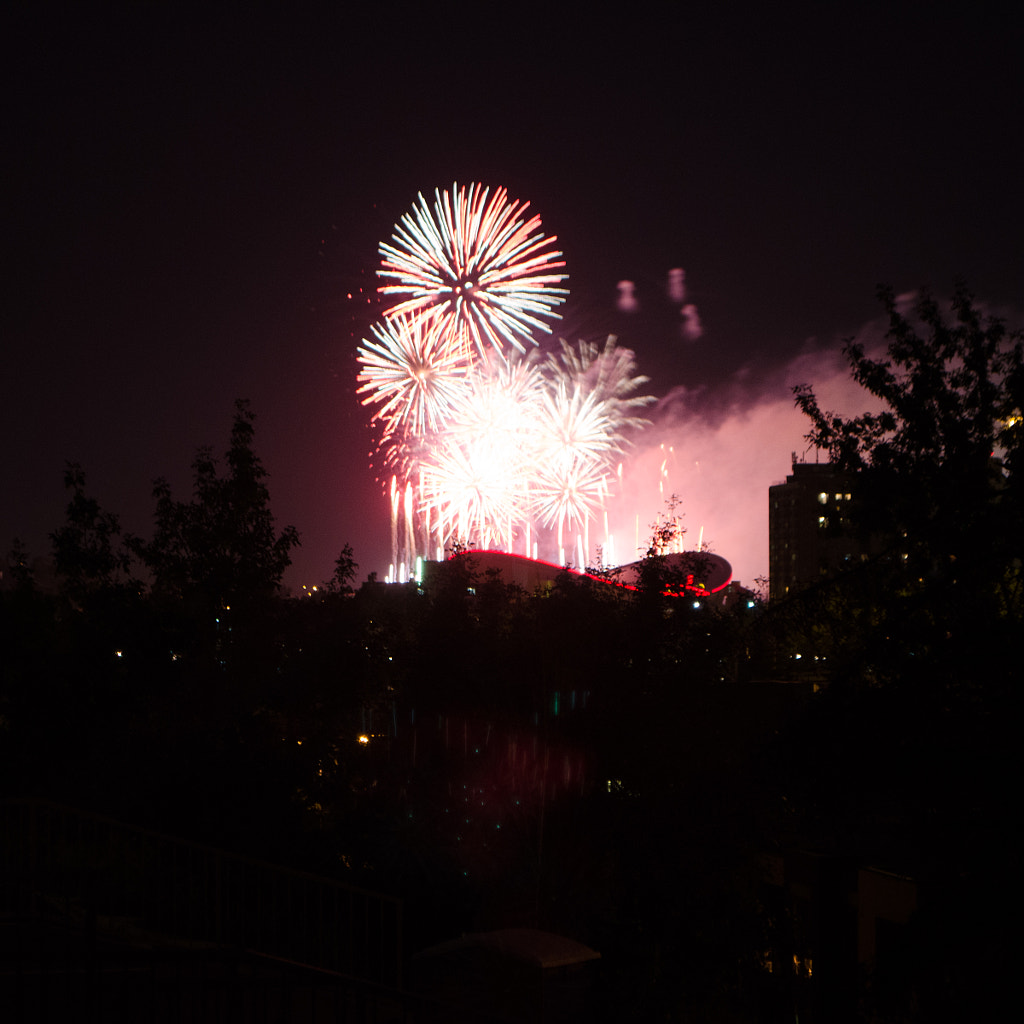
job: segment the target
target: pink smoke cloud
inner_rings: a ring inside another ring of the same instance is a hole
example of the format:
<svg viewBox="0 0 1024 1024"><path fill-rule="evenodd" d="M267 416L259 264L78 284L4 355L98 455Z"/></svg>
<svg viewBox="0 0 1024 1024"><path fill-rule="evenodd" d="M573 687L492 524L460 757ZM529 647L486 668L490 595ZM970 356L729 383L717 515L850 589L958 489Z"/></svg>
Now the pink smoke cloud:
<svg viewBox="0 0 1024 1024"><path fill-rule="evenodd" d="M622 312L631 312L636 310L638 304L635 293L635 282L627 280L623 280L617 283L618 295L616 306Z"/></svg>
<svg viewBox="0 0 1024 1024"><path fill-rule="evenodd" d="M682 336L689 341L694 341L700 338L703 334L703 328L697 308L693 303L682 306L680 313L682 319L681 330Z"/></svg>
<svg viewBox="0 0 1024 1024"><path fill-rule="evenodd" d="M878 406L853 380L838 342L822 349L812 339L797 358L781 369L760 374L748 367L735 375L730 396L712 396L677 386L648 415L652 422L623 461L621 487L610 505L609 522L615 560L623 564L644 554L653 524L671 494L679 496L687 547L696 548L701 540L733 566L733 578L750 585L768 574L768 488L790 474L794 457L815 460L805 438L810 424L795 406L792 390L796 384L810 383L824 408L853 416ZM874 320L856 335L870 352L881 350L885 324Z"/></svg>

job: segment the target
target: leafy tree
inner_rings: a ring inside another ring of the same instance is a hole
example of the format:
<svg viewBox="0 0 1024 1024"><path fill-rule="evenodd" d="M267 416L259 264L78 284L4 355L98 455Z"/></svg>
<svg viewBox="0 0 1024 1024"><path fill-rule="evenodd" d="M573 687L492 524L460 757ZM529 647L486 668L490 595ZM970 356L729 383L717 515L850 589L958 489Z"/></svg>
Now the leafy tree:
<svg viewBox="0 0 1024 1024"><path fill-rule="evenodd" d="M264 467L253 449L254 416L247 401L238 400L226 458L228 474L220 475L217 462L209 448L200 449L194 462L193 498L189 501L174 500L167 479L158 479L154 486L156 528L152 542L135 544L153 575L153 592L218 608L249 604L275 594L290 562L290 552L299 542L298 533L291 525L276 534Z"/></svg>
<svg viewBox="0 0 1024 1024"><path fill-rule="evenodd" d="M30 563L27 549L20 538L14 538L11 549L8 554L6 571L16 589L20 591L32 591L35 586L34 572Z"/></svg>
<svg viewBox="0 0 1024 1024"><path fill-rule="evenodd" d="M881 411L848 418L822 410L810 385L795 388L796 403L812 422L808 440L856 478L857 499L852 512L861 532L872 537L882 554L868 567L876 599L868 617L876 624L874 644L867 647L875 675L905 674L916 664L943 662L945 674L965 672L964 660L978 664L974 648L981 628L992 641L992 627L999 622L1015 631L1022 617L1021 560L1024 553L1024 510L1022 506L1024 431L1020 420L1024 399L1024 336L979 310L966 286L957 286L947 315L929 293L921 295L911 315L902 312L891 289L882 287L879 294L889 318L887 356L871 359L861 344L850 341L844 346L854 379L881 403Z"/></svg>
<svg viewBox="0 0 1024 1024"><path fill-rule="evenodd" d="M836 465L857 475L868 496L867 525L899 539L904 553L936 558L975 548L978 536L970 533L1013 515L1019 520L1023 433L1020 419L1024 396L1021 332L1010 332L1003 321L985 317L974 305L973 296L961 284L951 301L952 321L944 316L936 300L926 293L918 301L912 318L900 312L891 288L879 289L889 319L887 359L868 358L862 345L849 340L845 347L854 379L884 404L881 412L848 419L822 411L809 385L795 388L797 404L813 423L807 440L826 452Z"/></svg>
<svg viewBox="0 0 1024 1024"><path fill-rule="evenodd" d="M810 843L837 844L845 857L881 859L914 875L921 886L922 908L908 925L915 962L902 962L893 978L877 972L862 995L876 1015L893 994L918 1001L921 1019L946 1019L961 1002L976 1004L979 961L992 978L1004 977L1005 940L977 920L978 908L995 907L1018 845L999 780L1016 776L1016 746L1011 736L1019 719L1019 638L1024 609L1020 581L1024 543L1021 409L1024 405L1024 336L982 312L966 287L958 284L947 308L925 292L909 310L885 287L878 293L888 316L887 350L876 357L851 340L844 346L852 376L874 398L877 411L849 418L822 409L810 385L795 388L796 403L810 419L809 440L851 477L850 519L876 554L784 601L771 604L760 621L762 636L783 649L827 653L832 683L807 705L806 715L793 720L766 762L764 775L784 798L773 829L782 838L804 834Z"/></svg>
<svg viewBox="0 0 1024 1024"><path fill-rule="evenodd" d="M328 593L350 596L354 594L353 584L358 566L354 559L354 554L350 544L346 543L335 561L335 570L330 581L325 585Z"/></svg>
<svg viewBox="0 0 1024 1024"><path fill-rule="evenodd" d="M78 463L67 463L64 479L65 487L71 494L66 510L66 523L51 534L56 568L62 580L64 591L76 604L90 594L130 584L131 553L122 533L120 522L117 516L102 509L97 500L87 495L85 473Z"/></svg>
<svg viewBox="0 0 1024 1024"><path fill-rule="evenodd" d="M695 582L699 582L706 577L710 564L706 554L701 551L685 552L680 551L687 529L683 523L683 514L680 510L681 498L674 494L665 500L666 512L650 525L651 534L647 549L638 565L637 588L646 594L658 597L683 595Z"/></svg>

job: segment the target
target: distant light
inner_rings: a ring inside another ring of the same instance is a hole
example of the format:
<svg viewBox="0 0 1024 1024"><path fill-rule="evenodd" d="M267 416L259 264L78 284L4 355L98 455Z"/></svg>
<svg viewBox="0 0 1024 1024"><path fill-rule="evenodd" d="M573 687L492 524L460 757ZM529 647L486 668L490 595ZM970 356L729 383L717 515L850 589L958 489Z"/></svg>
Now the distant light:
<svg viewBox="0 0 1024 1024"><path fill-rule="evenodd" d="M365 734L361 734L358 738L358 743L365 745L369 743L369 736Z"/></svg>

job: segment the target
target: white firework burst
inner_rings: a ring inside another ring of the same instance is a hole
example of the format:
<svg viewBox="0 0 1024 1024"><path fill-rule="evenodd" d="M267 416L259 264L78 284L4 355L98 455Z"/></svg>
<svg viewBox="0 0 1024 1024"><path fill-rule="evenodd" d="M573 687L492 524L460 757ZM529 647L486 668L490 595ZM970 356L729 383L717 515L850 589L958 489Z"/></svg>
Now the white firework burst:
<svg viewBox="0 0 1024 1024"><path fill-rule="evenodd" d="M534 329L551 333L543 318L557 318L554 308L564 301L561 253L550 249L556 237L544 237L539 216L525 217L529 202L508 201L507 190L499 187L491 197L489 189L477 184L460 188L455 183L449 191L436 190L432 208L421 192L412 211L402 217L392 237L393 244L381 243L379 250L383 258L379 275L394 282L380 287L381 294L403 297L386 315L430 313L452 331L465 333L482 355L489 347L502 354L506 342L522 352Z"/></svg>
<svg viewBox="0 0 1024 1024"><path fill-rule="evenodd" d="M468 392L468 364L460 345L452 343L442 324L430 318L396 316L370 328L376 341L365 341L357 351L362 368L356 379L361 385L356 394L366 394L362 404L379 404L372 418L384 423L385 438L396 432L417 435L440 429Z"/></svg>

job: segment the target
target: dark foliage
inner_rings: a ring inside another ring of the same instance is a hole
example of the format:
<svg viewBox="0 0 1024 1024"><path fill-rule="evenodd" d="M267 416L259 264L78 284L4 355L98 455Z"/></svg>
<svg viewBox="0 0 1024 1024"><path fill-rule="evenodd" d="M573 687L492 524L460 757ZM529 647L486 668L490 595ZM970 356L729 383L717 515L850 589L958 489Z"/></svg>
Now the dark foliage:
<svg viewBox="0 0 1024 1024"><path fill-rule="evenodd" d="M193 498L189 501L175 501L166 480L158 479L154 486L156 529L150 542L136 542L136 549L152 575L152 585L155 595L196 604L206 610L247 604L274 596L290 560L290 550L299 543L298 533L291 525L276 535L264 467L252 448L254 416L247 401L238 400L227 455L227 475L219 474L217 462L208 448L200 449L194 462Z"/></svg>
<svg viewBox="0 0 1024 1024"><path fill-rule="evenodd" d="M1010 332L1002 321L983 317L965 286L957 288L947 316L932 297L924 293L910 316L901 312L890 289L879 293L889 317L887 359L872 359L853 341L846 348L853 377L881 402L881 411L847 419L821 410L810 386L796 388L797 403L812 421L808 439L857 480L858 500L851 515L863 535L873 537L880 552L869 572L875 600L858 595L856 606L876 620L875 637L858 636L855 646L876 653L872 672L907 675L909 658L937 673L947 686L984 682L989 689L1010 668L1001 655L981 659L970 651L979 635L990 637L995 651L1019 631L1024 613L1024 517L1022 452L1024 448L1024 360L1021 334Z"/></svg>
<svg viewBox="0 0 1024 1024"><path fill-rule="evenodd" d="M65 487L71 494L66 511L66 523L51 535L56 570L61 580L63 593L74 602L80 602L97 593L124 587L139 587L130 577L131 553L122 534L119 517L102 509L97 500L87 495L85 474L80 464L68 463L64 478Z"/></svg>
<svg viewBox="0 0 1024 1024"><path fill-rule="evenodd" d="M900 933L900 947L868 974L862 1009L882 1019L945 1019L966 1014L981 995L967 978L972 964L988 979L1009 975L997 895L1013 887L1009 853L1013 843L1002 809L1014 767L1013 724L1019 720L1019 639L1024 617L1024 507L1022 503L1022 337L979 311L966 287L956 289L948 314L927 293L905 314L888 288L880 292L889 320L886 356L873 359L857 344L846 345L852 375L879 402L879 411L848 419L821 409L810 386L796 388L796 401L811 421L808 439L851 476L854 499L849 517L876 554L770 608L759 624L764 648L774 648L778 667L797 650L818 654L829 688L811 705L807 719L790 723L776 766L786 799L788 827L806 842L912 875L926 898Z"/></svg>

